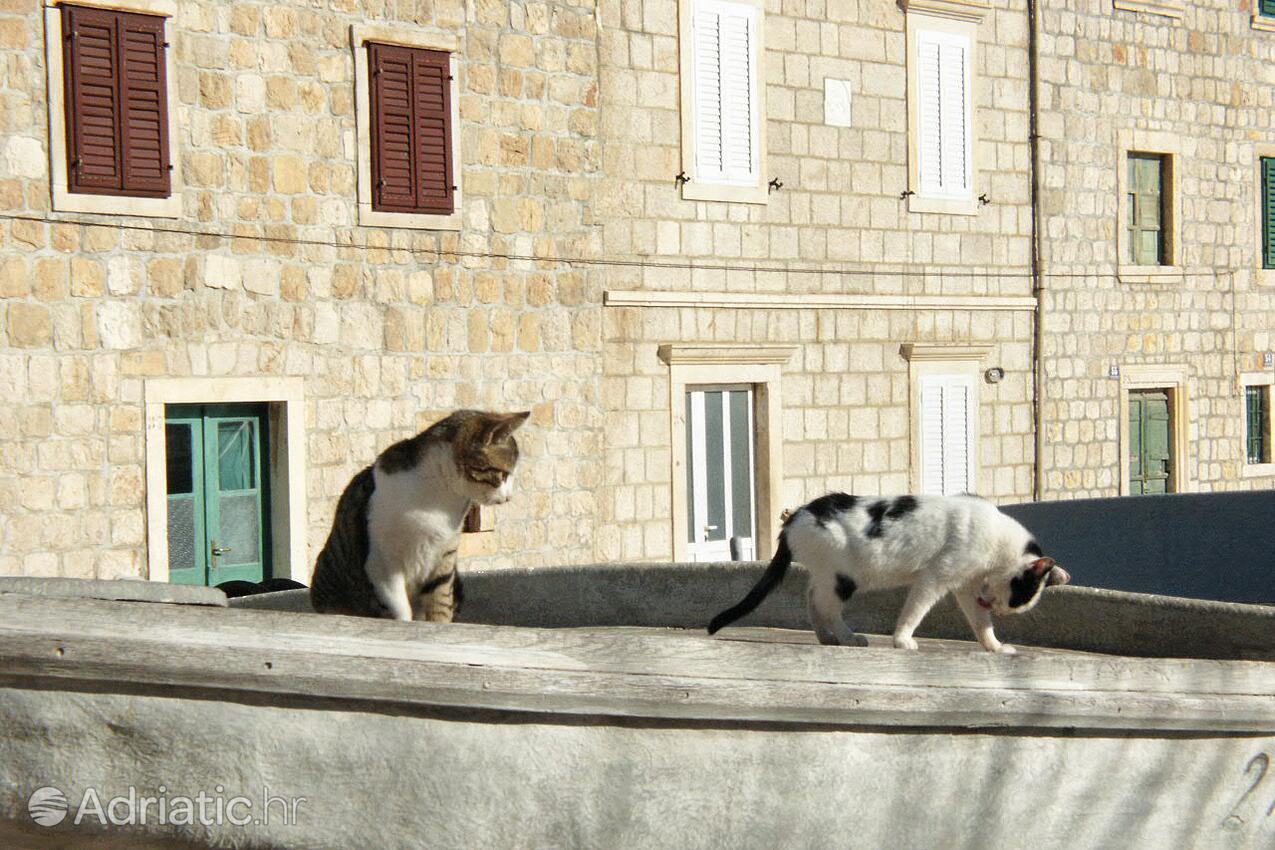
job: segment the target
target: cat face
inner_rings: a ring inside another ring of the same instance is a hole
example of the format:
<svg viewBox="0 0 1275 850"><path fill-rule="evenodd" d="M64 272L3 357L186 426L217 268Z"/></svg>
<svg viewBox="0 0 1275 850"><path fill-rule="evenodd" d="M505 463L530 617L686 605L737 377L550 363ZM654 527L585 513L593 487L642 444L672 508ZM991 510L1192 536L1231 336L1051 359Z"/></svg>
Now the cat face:
<svg viewBox="0 0 1275 850"><path fill-rule="evenodd" d="M480 413L467 420L453 442L453 453L459 475L472 501L484 505L500 504L508 501L512 493L512 473L519 457L518 444L511 434L529 418L530 411L510 414Z"/></svg>
<svg viewBox="0 0 1275 850"><path fill-rule="evenodd" d="M982 585L977 601L980 606L991 610L998 615L1023 613L1034 607L1046 586L1067 584L1071 576L1051 558L1044 556L1035 541L1030 541L1020 559L1019 567L1008 578L1000 577L990 579Z"/></svg>

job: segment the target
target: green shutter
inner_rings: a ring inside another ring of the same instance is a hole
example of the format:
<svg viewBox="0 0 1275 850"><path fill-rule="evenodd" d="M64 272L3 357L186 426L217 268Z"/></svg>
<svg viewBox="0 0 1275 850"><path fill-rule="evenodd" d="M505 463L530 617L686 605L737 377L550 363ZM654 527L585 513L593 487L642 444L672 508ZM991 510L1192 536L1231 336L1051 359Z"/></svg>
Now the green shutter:
<svg viewBox="0 0 1275 850"><path fill-rule="evenodd" d="M1260 12L1262 15L1275 16L1275 0L1260 0Z"/></svg>
<svg viewBox="0 0 1275 850"><path fill-rule="evenodd" d="M1165 250L1164 227L1164 157L1160 155L1129 153L1127 159L1128 209L1126 261L1138 265L1160 265L1164 263Z"/></svg>
<svg viewBox="0 0 1275 850"><path fill-rule="evenodd" d="M1173 461L1171 411L1168 393L1163 390L1130 391L1129 398L1129 440L1130 444L1129 491L1132 495L1168 493L1172 491L1171 474Z"/></svg>
<svg viewBox="0 0 1275 850"><path fill-rule="evenodd" d="M167 517L169 568L169 581L173 583L202 585L206 583L208 553L204 544L203 471L203 425L201 416L169 413L166 423Z"/></svg>
<svg viewBox="0 0 1275 850"><path fill-rule="evenodd" d="M269 499L267 414L265 405L175 405L168 408L166 419L170 582L215 585L228 580L260 581L270 575Z"/></svg>
<svg viewBox="0 0 1275 850"><path fill-rule="evenodd" d="M1264 268L1275 268L1275 158L1261 157L1262 181L1262 260ZM1275 4L1275 0L1264 0L1264 2Z"/></svg>

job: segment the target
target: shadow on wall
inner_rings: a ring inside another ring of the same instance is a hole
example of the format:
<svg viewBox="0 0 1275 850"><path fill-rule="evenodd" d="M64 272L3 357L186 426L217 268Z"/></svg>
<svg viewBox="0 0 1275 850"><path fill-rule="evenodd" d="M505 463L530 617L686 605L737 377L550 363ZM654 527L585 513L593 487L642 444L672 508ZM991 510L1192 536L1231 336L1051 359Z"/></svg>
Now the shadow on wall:
<svg viewBox="0 0 1275 850"><path fill-rule="evenodd" d="M1275 491L1163 495L1030 503L1002 506L1004 511L1021 522L1036 535L1045 551L1070 570L1076 584L1108 589L1233 602L1275 604L1275 548L1272 544L1272 532L1275 528Z"/></svg>

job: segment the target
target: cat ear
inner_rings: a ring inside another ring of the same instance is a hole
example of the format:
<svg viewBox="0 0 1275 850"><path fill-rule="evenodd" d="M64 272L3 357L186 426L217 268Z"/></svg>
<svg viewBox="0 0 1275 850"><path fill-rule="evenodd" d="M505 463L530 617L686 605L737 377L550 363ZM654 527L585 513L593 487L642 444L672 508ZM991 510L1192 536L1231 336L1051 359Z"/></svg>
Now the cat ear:
<svg viewBox="0 0 1275 850"><path fill-rule="evenodd" d="M530 415L530 410L517 413L507 414L492 414L493 423L489 427L487 435L487 442L491 443L508 436L528 419Z"/></svg>
<svg viewBox="0 0 1275 850"><path fill-rule="evenodd" d="M1046 586L1063 585L1069 583L1071 578L1068 572L1060 566L1055 565L1050 571L1046 582Z"/></svg>
<svg viewBox="0 0 1275 850"><path fill-rule="evenodd" d="M1038 577L1046 575L1054 567L1056 563L1052 558L1046 557L1041 557L1034 561L1030 567L1031 571Z"/></svg>

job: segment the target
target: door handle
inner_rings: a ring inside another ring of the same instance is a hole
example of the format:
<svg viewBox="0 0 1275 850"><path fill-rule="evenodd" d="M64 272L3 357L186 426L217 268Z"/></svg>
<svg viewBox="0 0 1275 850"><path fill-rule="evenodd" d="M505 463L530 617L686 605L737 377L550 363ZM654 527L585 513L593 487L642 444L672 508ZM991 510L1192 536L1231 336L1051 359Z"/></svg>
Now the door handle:
<svg viewBox="0 0 1275 850"><path fill-rule="evenodd" d="M717 530L720 527L716 525L705 525L703 530L706 533Z"/></svg>
<svg viewBox="0 0 1275 850"><path fill-rule="evenodd" d="M232 551L232 547L218 547L215 541L214 541L211 548L211 552L213 556L220 556Z"/></svg>

